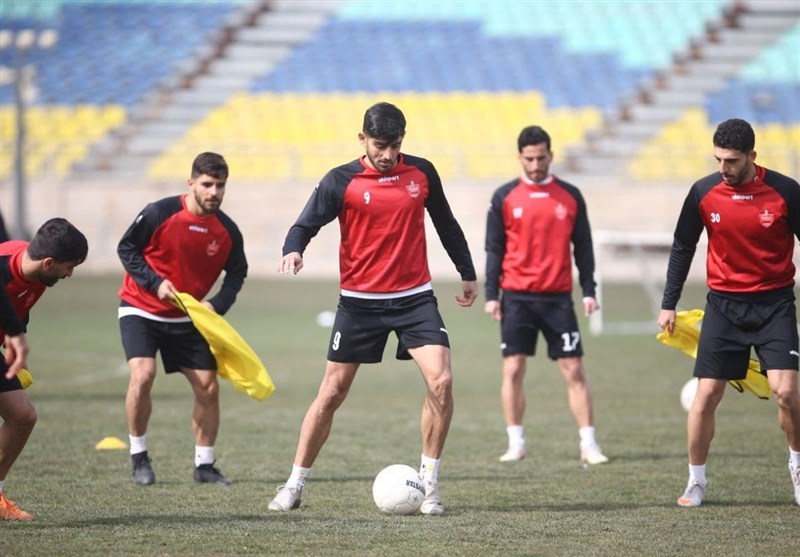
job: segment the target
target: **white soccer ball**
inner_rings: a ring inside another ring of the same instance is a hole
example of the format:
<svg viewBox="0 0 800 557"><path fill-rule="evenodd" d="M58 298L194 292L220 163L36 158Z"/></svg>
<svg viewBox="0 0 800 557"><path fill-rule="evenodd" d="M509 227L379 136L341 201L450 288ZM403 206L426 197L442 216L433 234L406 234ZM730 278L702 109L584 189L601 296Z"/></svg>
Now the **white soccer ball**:
<svg viewBox="0 0 800 557"><path fill-rule="evenodd" d="M323 311L318 313L316 317L316 322L318 326L325 328L329 328L334 324L335 318L335 313L331 311Z"/></svg>
<svg viewBox="0 0 800 557"><path fill-rule="evenodd" d="M375 478L372 491L374 501L380 511L385 514L396 515L409 515L418 512L424 499L424 485L416 469L404 464L393 464L380 471Z"/></svg>
<svg viewBox="0 0 800 557"><path fill-rule="evenodd" d="M688 412L691 407L696 394L698 382L698 378L692 377L682 388L680 394L680 401L683 408Z"/></svg>

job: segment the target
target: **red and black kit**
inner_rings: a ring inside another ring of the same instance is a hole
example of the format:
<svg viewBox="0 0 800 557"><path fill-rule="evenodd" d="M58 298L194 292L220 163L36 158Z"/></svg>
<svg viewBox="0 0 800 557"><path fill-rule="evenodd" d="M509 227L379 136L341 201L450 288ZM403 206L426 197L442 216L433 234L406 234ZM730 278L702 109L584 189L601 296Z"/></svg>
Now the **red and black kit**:
<svg viewBox="0 0 800 557"><path fill-rule="evenodd" d="M2 345L5 335L14 336L25 333L31 309L45 291L46 285L40 281L27 282L22 275L21 262L28 245L27 241L7 241L0 244L0 345ZM4 379L8 367L0 351L0 392L5 392L22 389L22 385L17 377L10 379Z"/></svg>
<svg viewBox="0 0 800 557"><path fill-rule="evenodd" d="M475 281L476 275L467 243L461 228L453 215L434 166L427 159L401 154L395 168L384 174L367 166L362 158L333 169L324 176L295 223L289 230L282 250L284 255L293 252L302 253L321 227L335 219L339 219L341 238L339 255L341 288L351 292L383 294L404 292L430 283L425 233L424 208L428 211L443 245L463 280Z"/></svg>
<svg viewBox="0 0 800 557"><path fill-rule="evenodd" d="M178 291L188 293L200 301L205 297L223 270L225 275L219 292L208 300L219 315L224 315L232 305L245 280L248 267L244 251L242 235L233 221L222 211L203 217L193 215L186 208L184 195L165 198L147 205L124 234L118 246L118 254L126 271L119 294L123 304L128 304L158 317L185 317L184 313L170 302L159 300L156 293L162 281L167 277Z"/></svg>
<svg viewBox="0 0 800 557"><path fill-rule="evenodd" d="M579 281L584 297L595 297L596 283L594 279L595 265L591 232L585 202L578 188L554 176L546 183L538 184L518 178L499 187L492 196L487 220L486 239L486 301L499 299L500 290L538 294L570 294L572 290L572 250L579 273Z"/></svg>
<svg viewBox="0 0 800 557"><path fill-rule="evenodd" d="M0 244L0 284L2 291L0 295L0 344L6 334L13 336L26 332L26 326L29 320L29 314L30 310L47 288L45 284L39 281L28 282L23 278L21 266L22 258L28 246L28 241L8 241Z"/></svg>
<svg viewBox="0 0 800 557"><path fill-rule="evenodd" d="M794 238L800 239L800 186L795 180L774 171L756 165L756 175L751 182L735 186L726 185L719 173L714 173L699 180L690 188L676 226L662 305L663 309L674 310L680 297L683 285L687 277L699 238L704 228L708 235L707 274L707 286L711 291L742 299L758 295L762 298L769 293L791 291L794 284L795 268L792 259Z"/></svg>

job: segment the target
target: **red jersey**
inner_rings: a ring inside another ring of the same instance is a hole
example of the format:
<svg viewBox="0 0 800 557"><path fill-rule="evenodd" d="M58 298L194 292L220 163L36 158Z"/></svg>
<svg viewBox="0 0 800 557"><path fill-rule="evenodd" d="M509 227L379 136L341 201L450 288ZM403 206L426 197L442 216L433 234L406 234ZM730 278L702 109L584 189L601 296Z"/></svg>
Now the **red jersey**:
<svg viewBox="0 0 800 557"><path fill-rule="evenodd" d="M706 263L707 285L713 291L742 295L774 291L794 285L795 267L792 261L795 237L800 239L800 185L791 178L756 165L756 175L751 182L735 186L726 185L720 174L715 173L699 180L690 189L677 222L667 275L667 281L662 307L666 309L675 309L701 233L705 228L708 238L708 250Z"/></svg>
<svg viewBox="0 0 800 557"><path fill-rule="evenodd" d="M185 195L166 198L147 205L124 234L118 245L118 254L126 271L119 294L123 302L159 317L185 317L184 313L170 302L159 300L156 292L163 279L169 279L178 291L190 294L199 301L205 297L224 270L225 276L219 293L208 300L221 316L231 307L246 278L247 266L241 233L232 220L222 211L203 217L194 215L185 208Z"/></svg>
<svg viewBox="0 0 800 557"><path fill-rule="evenodd" d="M553 176L547 184L538 184L519 178L505 184L495 191L491 201L487 218L486 239L487 262L486 279L486 300L498 300L500 288L509 291L550 294L571 292L573 284L572 267L573 245L575 260L584 297L595 297L594 262L592 238L584 199L576 187Z"/></svg>
<svg viewBox="0 0 800 557"><path fill-rule="evenodd" d="M42 295L47 287L44 283L37 281L28 282L23 278L21 265L23 256L30 242L22 241L8 241L0 244L0 283L7 299L3 300L0 296L0 311L3 315L0 319L0 345L5 334L15 335L25 332L30 310Z"/></svg>
<svg viewBox="0 0 800 557"><path fill-rule="evenodd" d="M384 174L367 166L362 158L331 170L318 185L295 224L289 230L283 248L283 255L293 252L303 253L309 242L324 225L338 217L341 236L339 253L340 283L343 290L367 293L398 293L424 285L432 280L428 266L424 216L427 209L443 244L463 280L477 280L465 237L448 204L437 172L430 161L401 153L395 168Z"/></svg>

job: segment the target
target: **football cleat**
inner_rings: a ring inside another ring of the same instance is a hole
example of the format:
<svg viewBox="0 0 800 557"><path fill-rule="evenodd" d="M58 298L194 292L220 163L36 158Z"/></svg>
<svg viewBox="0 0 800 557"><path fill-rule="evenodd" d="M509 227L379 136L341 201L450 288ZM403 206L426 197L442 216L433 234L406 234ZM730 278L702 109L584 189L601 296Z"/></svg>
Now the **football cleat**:
<svg viewBox="0 0 800 557"><path fill-rule="evenodd" d="M605 456L598 445L592 445L581 449L581 462L587 465L594 465L606 463L610 460Z"/></svg>
<svg viewBox="0 0 800 557"><path fill-rule="evenodd" d="M436 516L444 514L444 508L442 504L438 486L438 483L425 481L425 495L420 510L421 514Z"/></svg>
<svg viewBox="0 0 800 557"><path fill-rule="evenodd" d="M691 508L700 506L703 501L707 485L695 480L689 483L683 495L677 501L678 505L685 508Z"/></svg>
<svg viewBox="0 0 800 557"><path fill-rule="evenodd" d="M499 462L513 462L523 460L526 456L526 449L524 445L520 447L513 447L509 446L507 450L504 454L499 457Z"/></svg>
<svg viewBox="0 0 800 557"><path fill-rule="evenodd" d="M794 467L790 462L789 467L790 475L793 483L795 500L798 505L800 505L800 467Z"/></svg>
<svg viewBox="0 0 800 557"><path fill-rule="evenodd" d="M194 481L198 483L214 483L226 486L230 485L232 482L226 477L216 468L212 464L202 464L194 468L193 475Z"/></svg>
<svg viewBox="0 0 800 557"><path fill-rule="evenodd" d="M302 487L293 488L283 485L278 487L276 496L272 499L268 505L269 510L284 512L290 511L299 508L301 501Z"/></svg>
<svg viewBox="0 0 800 557"><path fill-rule="evenodd" d="M132 463L132 476L135 482L140 485L152 485L155 481L155 475L151 465L151 461L146 450L142 452L131 455Z"/></svg>
<svg viewBox="0 0 800 557"><path fill-rule="evenodd" d="M1 491L0 494L0 520L15 521L31 521L34 519L33 515L19 508L14 502L7 498L5 496Z"/></svg>

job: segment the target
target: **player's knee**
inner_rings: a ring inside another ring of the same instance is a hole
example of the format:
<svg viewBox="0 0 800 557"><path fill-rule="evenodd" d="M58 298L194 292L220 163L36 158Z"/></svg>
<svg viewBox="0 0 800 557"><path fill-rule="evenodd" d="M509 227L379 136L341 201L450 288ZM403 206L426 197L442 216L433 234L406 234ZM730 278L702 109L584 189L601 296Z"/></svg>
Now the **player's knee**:
<svg viewBox="0 0 800 557"><path fill-rule="evenodd" d="M444 372L433 378L428 380L428 390L432 398L440 405L449 405L452 401L452 391L453 385L452 374L448 372Z"/></svg>
<svg viewBox="0 0 800 557"><path fill-rule="evenodd" d="M152 371L144 369L138 369L131 372L129 388L139 391L150 392L154 384L156 375L154 370Z"/></svg>
<svg viewBox="0 0 800 557"><path fill-rule="evenodd" d="M784 385L780 385L772 391L779 407L794 412L800 412L800 395L796 390Z"/></svg>
<svg viewBox="0 0 800 557"><path fill-rule="evenodd" d="M330 382L320 389L317 399L317 403L321 412L331 412L336 410L344 401L349 390L344 385L334 382Z"/></svg>
<svg viewBox="0 0 800 557"><path fill-rule="evenodd" d="M218 401L219 395L219 383L215 379L206 383L201 384L196 390L197 395L203 402L210 403Z"/></svg>
<svg viewBox="0 0 800 557"><path fill-rule="evenodd" d="M34 428L38 419L37 413L33 405L29 404L25 408L18 412L7 421L20 433L30 433Z"/></svg>

